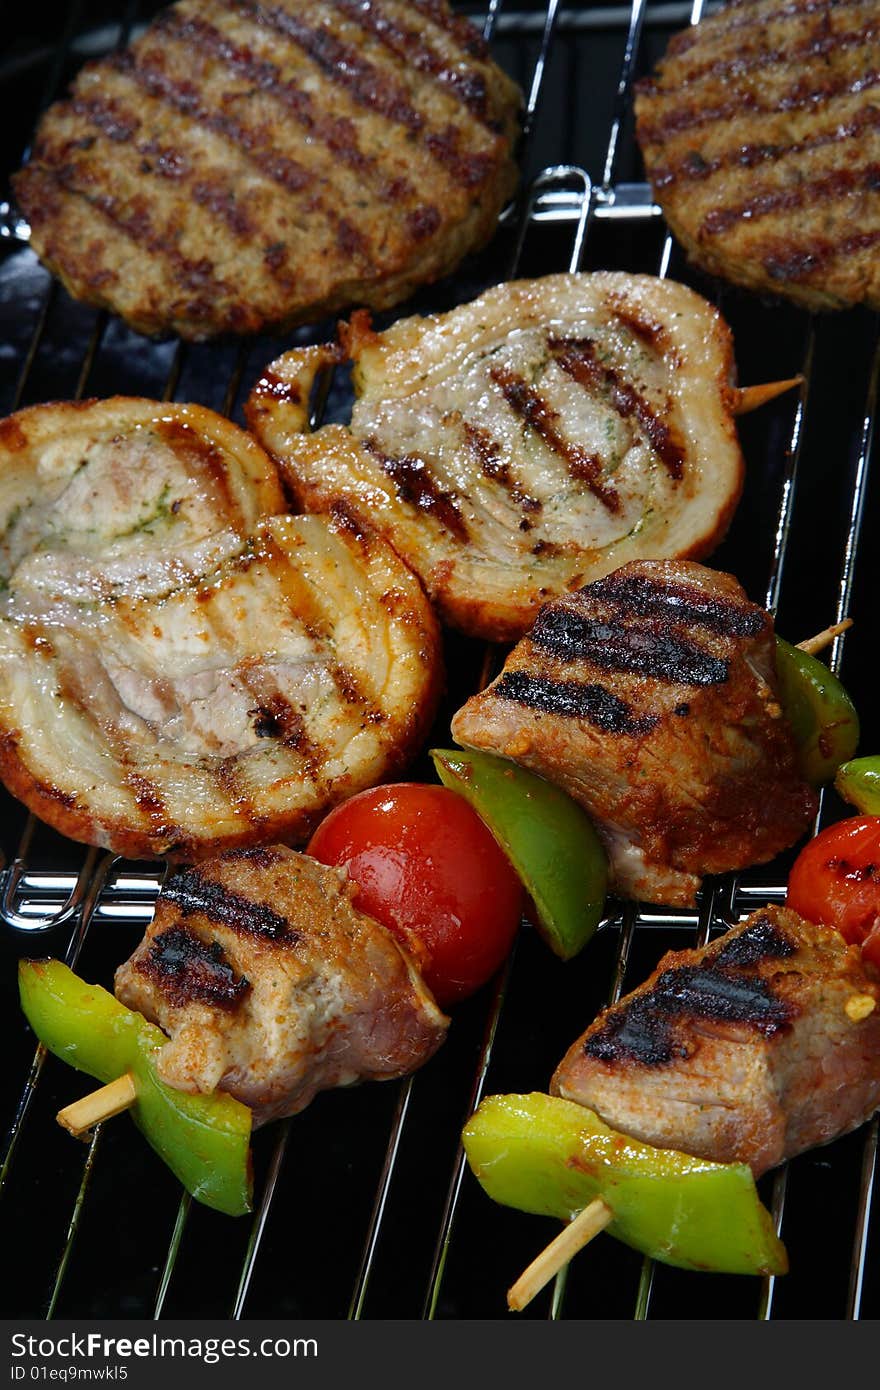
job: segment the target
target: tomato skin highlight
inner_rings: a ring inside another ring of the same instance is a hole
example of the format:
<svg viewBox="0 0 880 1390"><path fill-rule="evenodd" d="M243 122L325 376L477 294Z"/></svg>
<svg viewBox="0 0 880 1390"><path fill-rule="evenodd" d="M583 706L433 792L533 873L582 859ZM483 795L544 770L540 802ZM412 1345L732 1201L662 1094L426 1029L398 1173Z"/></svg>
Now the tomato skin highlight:
<svg viewBox="0 0 880 1390"><path fill-rule="evenodd" d="M306 852L323 863L345 867L357 886L356 905L386 926L406 946L438 1003L443 1007L469 995L493 975L508 954L522 917L523 886L489 829L465 800L447 789L432 785L408 783L377 787L358 794L331 811L313 835Z"/></svg>
<svg viewBox="0 0 880 1390"><path fill-rule="evenodd" d="M848 943L868 943L863 950L864 957L880 966L880 816L862 816L847 819L829 827L808 843L795 862L788 882L787 905L808 920L837 928Z"/></svg>

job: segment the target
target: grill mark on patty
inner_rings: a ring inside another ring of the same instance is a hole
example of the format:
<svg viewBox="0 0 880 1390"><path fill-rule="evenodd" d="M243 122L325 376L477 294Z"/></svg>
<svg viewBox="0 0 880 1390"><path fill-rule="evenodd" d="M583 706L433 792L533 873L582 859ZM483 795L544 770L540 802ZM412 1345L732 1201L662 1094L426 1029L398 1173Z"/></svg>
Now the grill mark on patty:
<svg viewBox="0 0 880 1390"><path fill-rule="evenodd" d="M652 450L662 462L671 478L677 482L683 477L687 449L677 432L659 416L643 395L614 368L599 361L596 344L592 339L574 339L549 337L548 347L562 370L585 389L606 394L618 415L624 419L635 417L642 429Z"/></svg>
<svg viewBox="0 0 880 1390"><path fill-rule="evenodd" d="M489 431L464 419L462 427L466 443L477 461L484 475L493 482L497 483L508 492L513 502L525 512L534 513L541 511L543 505L541 501L524 492L516 479L512 478L509 465L501 456L501 445L491 437Z"/></svg>
<svg viewBox="0 0 880 1390"><path fill-rule="evenodd" d="M551 605L540 611L530 635L533 644L567 662L585 660L605 671L621 671L647 676L670 683L705 686L725 683L729 677L729 663L691 642L681 640L665 632L627 626L617 622L589 619L567 607Z"/></svg>
<svg viewBox="0 0 880 1390"><path fill-rule="evenodd" d="M381 116L393 124L401 126L412 135L422 135L425 146L436 160L450 171L455 181L469 187L481 183L488 172L491 161L489 155L472 152L462 153L460 147L461 132L455 127L425 132L426 118L412 106L408 92L394 78L390 71L370 63L356 47L346 44L325 28L310 26L299 16L274 6L260 4L258 0L231 0L233 7L253 20L290 40L320 69L331 84L345 89L356 104Z"/></svg>
<svg viewBox="0 0 880 1390"><path fill-rule="evenodd" d="M777 212L788 212L809 203L811 207L826 200L837 199L854 191L875 193L880 191L880 163L873 162L855 168L837 169L819 178L812 176L793 185L763 190L739 204L712 209L703 220L701 231L708 235L720 234L739 221L747 220L751 223Z"/></svg>
<svg viewBox="0 0 880 1390"><path fill-rule="evenodd" d="M185 919L199 913L239 934L295 945L301 938L285 917L275 912L268 904L241 896L228 889L223 883L205 877L197 868L187 867L176 872L167 882L161 896L176 907Z"/></svg>
<svg viewBox="0 0 880 1390"><path fill-rule="evenodd" d="M408 67L434 78L443 89L452 93L474 116L487 126L487 90L484 75L460 62L458 66L452 65L428 43L425 33L401 26L375 4L365 4L360 0L328 0L329 4L344 14L366 32L374 36L389 52L402 59Z"/></svg>
<svg viewBox="0 0 880 1390"><path fill-rule="evenodd" d="M774 245L769 238L764 247L770 245L771 249L762 249L761 263L771 278L781 281L795 281L807 279L814 273L837 259L844 262L851 256L870 249L880 243L880 227L869 231L856 233L836 243L820 237L801 243L778 242Z"/></svg>
<svg viewBox="0 0 880 1390"><path fill-rule="evenodd" d="M808 75L799 79L780 96L761 103L750 93L738 92L735 96L713 107L697 103L673 109L656 121L644 120L639 123L639 138L642 143L663 145L673 136L684 131L724 121L747 112L756 116L803 110L830 101L839 96L857 95L880 83L880 70L874 69L853 79L850 74L841 74L836 79L826 78L817 84Z"/></svg>
<svg viewBox="0 0 880 1390"><path fill-rule="evenodd" d="M724 37L742 28L754 29L755 21L754 11L750 8L745 14L731 13L742 8L739 4L728 3L723 12L715 15L710 20L681 31L671 39L667 49L669 55L681 56L698 41L697 29L709 27L713 40ZM764 28L791 18L796 19L827 11L830 0L794 0L762 16L760 22ZM872 0L834 0L835 9L862 8L869 4ZM705 42L705 33L699 35L699 42Z"/></svg>
<svg viewBox="0 0 880 1390"><path fill-rule="evenodd" d="M676 90L683 90L707 77L720 83L731 77L735 79L750 73L760 73L768 69L782 65L793 65L823 58L830 53L863 47L872 37L876 30L876 23L872 20L856 29L838 33L830 32L824 13L816 29L802 41L769 50L760 43L737 46L736 54L729 57L720 57L692 67L677 77Z"/></svg>
<svg viewBox="0 0 880 1390"><path fill-rule="evenodd" d="M687 625L701 627L718 634L733 637L757 636L764 631L768 621L767 614L755 605L742 603L714 595L705 597L698 589L679 584L658 583L645 576L612 574L589 585L583 592L584 598L594 598L611 603L620 613L631 616L656 616Z"/></svg>
<svg viewBox="0 0 880 1390"><path fill-rule="evenodd" d="M488 45L478 30L462 16L455 13L436 0L408 0L409 5L437 27L449 35L472 58L485 62L489 55Z"/></svg>
<svg viewBox="0 0 880 1390"><path fill-rule="evenodd" d="M709 160L697 151L690 151L681 159L665 168L656 170L651 180L655 188L671 187L681 179L690 182L700 182L727 168L753 168L772 161L779 162L788 158L852 139L880 125L880 107L869 107L860 111L846 124L837 124L823 132L811 133L806 139L785 144L769 143L740 144L721 151Z"/></svg>
<svg viewBox="0 0 880 1390"><path fill-rule="evenodd" d="M209 1004L227 1011L234 1011L250 988L250 983L245 976L237 977L219 942L206 943L184 927L176 926L154 937L146 954L135 961L135 969L154 983L164 998L175 1008L183 1007L195 1001Z"/></svg>
<svg viewBox="0 0 880 1390"><path fill-rule="evenodd" d="M610 1064L633 1061L642 1066L663 1066L692 1054L695 1045L685 1042L674 1025L676 1019L741 1024L769 1039L788 1028L797 1013L796 1007L773 994L771 986L758 975L740 972L734 968L718 968L717 964L678 965L662 972L653 986L623 1006L611 1011L583 1044L584 1055Z"/></svg>
<svg viewBox="0 0 880 1390"><path fill-rule="evenodd" d="M442 488L425 460L413 455L391 456L384 453L373 437L362 440L362 445L376 460L382 470L391 480L401 500L434 518L461 541L467 543L470 539L469 532L454 495Z"/></svg>
<svg viewBox="0 0 880 1390"><path fill-rule="evenodd" d="M523 671L504 672L491 690L492 696L563 717L583 718L605 732L639 737L650 732L660 722L656 716L636 716L631 706L600 684L569 680L561 681L531 675Z"/></svg>
<svg viewBox="0 0 880 1390"><path fill-rule="evenodd" d="M602 478L603 459L566 438L559 427L560 416L530 383L506 366L492 366L489 376L500 389L510 409L531 429L539 436L549 449L563 459L570 475L585 484L610 513L617 513L621 506L619 495L614 487Z"/></svg>

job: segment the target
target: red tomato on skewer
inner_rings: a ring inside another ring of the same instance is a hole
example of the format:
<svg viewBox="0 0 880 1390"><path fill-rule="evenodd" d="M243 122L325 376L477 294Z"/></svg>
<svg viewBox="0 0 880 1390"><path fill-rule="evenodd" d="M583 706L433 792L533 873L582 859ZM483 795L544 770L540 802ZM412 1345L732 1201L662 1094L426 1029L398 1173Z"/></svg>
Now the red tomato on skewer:
<svg viewBox="0 0 880 1390"><path fill-rule="evenodd" d="M808 843L795 862L788 882L787 905L808 920L836 927L848 942L862 944L863 957L880 967L880 817L862 817L847 819L829 827Z"/></svg>
<svg viewBox="0 0 880 1390"><path fill-rule="evenodd" d="M444 1007L473 992L494 974L508 953L521 918L524 894L519 878L486 825L464 799L442 787L415 783L377 787L361 793L335 808L317 828L307 852L324 863L346 867L358 888L356 904L383 924L406 945L438 1002Z"/></svg>

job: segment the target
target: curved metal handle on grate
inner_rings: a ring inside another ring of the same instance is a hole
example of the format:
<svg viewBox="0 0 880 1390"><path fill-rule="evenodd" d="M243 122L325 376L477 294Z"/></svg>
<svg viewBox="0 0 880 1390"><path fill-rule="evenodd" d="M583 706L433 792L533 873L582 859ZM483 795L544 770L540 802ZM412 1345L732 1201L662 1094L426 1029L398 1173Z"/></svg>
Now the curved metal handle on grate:
<svg viewBox="0 0 880 1390"><path fill-rule="evenodd" d="M42 914L32 911L25 914L19 911L20 903L20 885L27 871L27 865L24 857L18 856L1 871L2 887L0 891L0 917L5 925L16 931L38 935L58 928L74 918L82 907L91 880L93 876L99 851L94 848L90 848L68 895L58 907L54 907Z"/></svg>

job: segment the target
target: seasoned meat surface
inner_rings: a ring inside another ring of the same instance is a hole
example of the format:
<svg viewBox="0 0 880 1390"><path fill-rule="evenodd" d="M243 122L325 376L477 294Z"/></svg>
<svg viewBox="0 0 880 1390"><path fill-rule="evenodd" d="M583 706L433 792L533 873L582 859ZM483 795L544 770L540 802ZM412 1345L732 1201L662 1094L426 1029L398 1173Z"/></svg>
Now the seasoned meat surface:
<svg viewBox="0 0 880 1390"><path fill-rule="evenodd" d="M343 334L344 350L353 362L357 397L349 428L335 424L307 434L309 390L316 371L334 357L332 348L293 350L271 364L251 396L247 411L250 427L277 461L299 507L324 511L337 499L379 528L420 576L445 621L471 634L504 641L523 635L544 600L639 557L705 556L724 534L741 492L743 464L728 403L734 370L730 332L714 309L686 287L641 274L561 274L500 285L446 314L402 320L376 335L358 314Z"/></svg>
<svg viewBox="0 0 880 1390"><path fill-rule="evenodd" d="M44 571L72 586L100 572L104 586L114 581L129 595L146 592L172 551L181 563L206 538L227 527L246 534L265 515L285 511L285 501L273 462L247 433L207 408L115 396L107 400L35 405L0 421L0 578L8 585L16 568L27 561L32 572Z"/></svg>
<svg viewBox="0 0 880 1390"><path fill-rule="evenodd" d="M432 611L417 581L386 543L346 518L274 516L246 534L226 528L193 547L156 560L144 593L121 582L105 560L91 570L37 566L26 560L13 572L0 609L0 777L40 817L69 836L134 857L165 855L191 860L231 845L304 838L329 806L401 769L418 748L433 717L442 677L439 637Z"/></svg>
<svg viewBox="0 0 880 1390"><path fill-rule="evenodd" d="M447 1023L412 965L387 930L353 906L353 889L341 870L326 867L283 846L230 851L174 873L163 886L153 920L141 945L116 973L115 991L122 1002L159 1024L172 1038L159 1054L156 1068L163 1079L182 1090L207 1092L220 1087L253 1108L255 1124L301 1111L320 1090L368 1079L386 1079L404 1075L424 1063L444 1040Z"/></svg>
<svg viewBox="0 0 880 1390"><path fill-rule="evenodd" d="M33 247L74 296L115 311L143 333L175 332L188 339L282 328L355 304L386 308L453 269L465 254L486 243L517 180L511 151L519 128L520 90L491 60L478 32L438 0L183 0L162 12L132 45L84 66L65 100L53 104L39 125L30 161L14 180L18 203L31 225Z"/></svg>
<svg viewBox="0 0 880 1390"><path fill-rule="evenodd" d="M825 1143L861 1124L880 1104L880 975L832 928L810 924L785 908L768 906L702 949L667 953L645 984L602 1013L564 1057L552 1080L552 1092L596 1111L610 1125L641 1140L715 1161L749 1163L756 1175L817 1144Z"/></svg>
<svg viewBox="0 0 880 1390"><path fill-rule="evenodd" d="M695 264L749 288L786 296L816 310L863 303L880 308L880 14L873 0L736 0L673 39L653 78L642 83L636 99L637 131L651 185L671 228Z"/></svg>
<svg viewBox="0 0 880 1390"><path fill-rule="evenodd" d="M625 896L674 905L692 905L702 876L767 861L806 831L816 807L816 796L797 774L793 739L777 698L774 634L770 615L748 601L736 579L687 562L642 561L626 565L609 576L544 606L529 635L515 647L498 678L461 708L452 721L453 737L464 745L502 754L558 784L589 811L608 852L613 888Z"/></svg>

